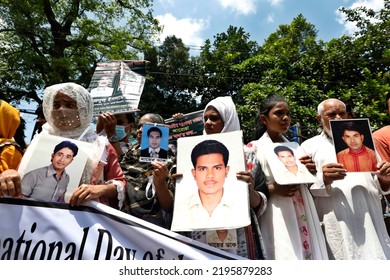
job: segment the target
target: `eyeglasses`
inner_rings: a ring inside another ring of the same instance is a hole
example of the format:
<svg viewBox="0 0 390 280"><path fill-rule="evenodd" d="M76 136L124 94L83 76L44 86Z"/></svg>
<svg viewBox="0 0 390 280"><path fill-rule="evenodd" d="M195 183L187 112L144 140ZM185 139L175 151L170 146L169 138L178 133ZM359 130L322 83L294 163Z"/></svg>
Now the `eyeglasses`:
<svg viewBox="0 0 390 280"><path fill-rule="evenodd" d="M326 113L323 115L332 119L337 117L338 114L341 118L342 118L346 116L348 114L345 112L328 112L330 113Z"/></svg>

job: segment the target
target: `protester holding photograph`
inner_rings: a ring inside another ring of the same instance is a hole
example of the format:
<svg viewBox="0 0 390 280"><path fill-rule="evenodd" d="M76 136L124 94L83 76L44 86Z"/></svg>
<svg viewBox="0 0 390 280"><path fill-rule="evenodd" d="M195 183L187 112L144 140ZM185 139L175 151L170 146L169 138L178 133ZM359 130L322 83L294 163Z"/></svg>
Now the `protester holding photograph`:
<svg viewBox="0 0 390 280"><path fill-rule="evenodd" d="M125 175L127 183L126 202L122 211L152 223L166 228L170 227L173 204L173 200L174 182L171 177L171 173L176 164L176 159L172 151L168 149L166 162L160 162L156 161L144 162L140 161L141 153L141 146L144 124L148 123L157 124L164 124L164 120L160 115L152 113L147 113L141 117L138 123L136 135L137 143L131 146L128 151L124 154L120 164Z"/></svg>
<svg viewBox="0 0 390 280"><path fill-rule="evenodd" d="M267 208L261 219L261 231L263 235L265 248L268 259L285 260L310 260L308 259L320 260L328 258L325 241L312 197L306 184L300 184L280 185L276 183L269 164L267 160L267 150L273 150L274 143L284 143L289 141L282 135L289 130L291 119L289 107L283 98L277 95L275 95L263 100L259 112L259 121L261 122L260 133L262 135L259 140L250 142L250 148L257 147L256 152L257 157L266 175L267 183L267 190L270 194Z"/></svg>
<svg viewBox="0 0 390 280"><path fill-rule="evenodd" d="M47 122L42 127L42 132L36 135L30 145L35 141L39 141L41 135L51 135L88 142L92 144L93 149L89 156L81 178L80 185L71 195L68 203L72 205L80 205L91 200L96 200L116 208L121 208L124 200L125 186L125 179L123 173L117 160L117 155L113 147L111 146L106 137L96 135L91 126L93 111L93 102L90 93L83 87L74 83L61 83L48 87L44 90L43 101L43 111ZM16 170L0 178L0 185L9 180L13 180L18 183Z"/></svg>
<svg viewBox="0 0 390 280"><path fill-rule="evenodd" d="M96 135L91 126L93 111L93 102L90 93L82 86L72 83L64 83L51 86L45 89L43 99L43 110L47 122L42 128L42 133L44 133L93 143L94 149L90 155L83 173L81 180L81 185L74 191L69 200L70 205L79 205L91 199L96 199L115 208L121 208L124 200L124 192L125 182L123 173L118 162L116 153L106 137Z"/></svg>
<svg viewBox="0 0 390 280"><path fill-rule="evenodd" d="M317 182L310 187L322 227L326 237L329 259L344 260L371 260L390 259L390 241L383 219L380 198L380 194L389 193L390 179L390 163L382 161L378 162L378 171L375 175L368 172L348 172L342 164L338 163L335 151L333 135L330 122L334 120L348 119L345 103L337 99L331 98L323 101L318 105L317 119L324 130L320 134L306 140L301 145L307 155L315 162L317 170Z"/></svg>
<svg viewBox="0 0 390 280"><path fill-rule="evenodd" d="M237 244L237 247L228 249L229 251L246 258L253 259L264 259L265 257L263 250L260 229L257 220L265 210L267 200L264 194L259 191L263 182L262 178L263 172L259 168L257 178L249 171L244 170L237 172L236 177L240 180L247 182L249 193L249 197L251 220L251 225L241 228L231 230L236 231L235 238L232 242ZM205 134L212 134L237 131L241 129L235 105L230 95L223 97L219 97L210 101L206 106L203 113L204 121L204 130ZM201 242L207 243L207 231L193 231L190 232L181 233Z"/></svg>

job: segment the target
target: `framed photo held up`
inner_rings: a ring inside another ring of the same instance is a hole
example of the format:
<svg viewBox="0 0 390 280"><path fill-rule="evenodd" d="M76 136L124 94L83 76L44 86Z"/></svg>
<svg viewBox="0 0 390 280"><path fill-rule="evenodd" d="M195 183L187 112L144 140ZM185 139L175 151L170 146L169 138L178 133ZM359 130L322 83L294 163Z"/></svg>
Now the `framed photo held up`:
<svg viewBox="0 0 390 280"><path fill-rule="evenodd" d="M88 159L88 154L92 153L92 144L86 142L50 135L37 135L28 147L23 157L18 170L22 178L22 191L25 196L38 200L58 202L67 202L72 192L79 186L83 171Z"/></svg>
<svg viewBox="0 0 390 280"><path fill-rule="evenodd" d="M343 165L347 172L377 172L377 167L378 159L369 122L369 119L363 118L365 119L353 119L331 120L330 123L337 160L337 162Z"/></svg>

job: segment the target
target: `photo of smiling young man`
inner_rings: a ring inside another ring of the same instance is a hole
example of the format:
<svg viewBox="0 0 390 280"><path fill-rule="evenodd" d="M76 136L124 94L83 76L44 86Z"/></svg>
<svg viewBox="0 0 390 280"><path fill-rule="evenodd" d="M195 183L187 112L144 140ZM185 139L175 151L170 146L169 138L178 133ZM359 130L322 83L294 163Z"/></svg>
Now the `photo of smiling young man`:
<svg viewBox="0 0 390 280"><path fill-rule="evenodd" d="M69 141L63 141L56 145L51 156L51 163L50 165L33 170L25 174L22 179L22 192L25 197L31 198L37 200L59 202L65 202L65 194L67 190L70 179L69 175L65 169L71 163L78 153L78 149L77 145Z"/></svg>

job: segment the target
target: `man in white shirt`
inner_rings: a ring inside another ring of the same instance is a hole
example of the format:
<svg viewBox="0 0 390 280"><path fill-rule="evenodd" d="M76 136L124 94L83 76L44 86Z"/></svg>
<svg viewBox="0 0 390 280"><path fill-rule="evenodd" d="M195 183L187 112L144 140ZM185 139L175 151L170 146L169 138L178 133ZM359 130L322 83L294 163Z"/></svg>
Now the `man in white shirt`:
<svg viewBox="0 0 390 280"><path fill-rule="evenodd" d="M297 162L293 150L286 146L282 145L279 145L274 148L274 151L278 158L284 165L286 168L285 170L281 170L280 175L282 175L282 179L283 181L279 184L292 184L303 183L314 182L315 178L302 164ZM277 175L275 173L275 178ZM279 180L276 178L277 182Z"/></svg>
<svg viewBox="0 0 390 280"><path fill-rule="evenodd" d="M389 192L390 182L390 162L378 162L378 172L375 176L365 172L353 173L347 173L345 168L337 162L330 126L330 119L347 119L346 107L344 103L336 99L327 99L318 105L318 120L323 127L323 132L319 135L304 141L301 146L305 152L315 162L317 171L317 182L311 186L310 190L314 197L314 202L326 237L329 259L344 260L390 259L390 242L383 219L380 201L380 193Z"/></svg>

